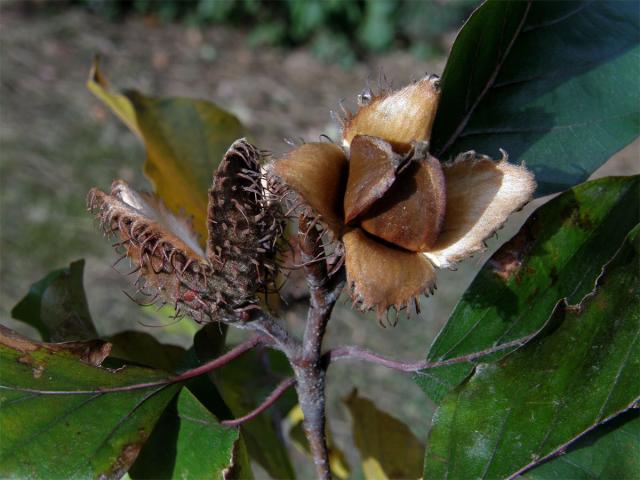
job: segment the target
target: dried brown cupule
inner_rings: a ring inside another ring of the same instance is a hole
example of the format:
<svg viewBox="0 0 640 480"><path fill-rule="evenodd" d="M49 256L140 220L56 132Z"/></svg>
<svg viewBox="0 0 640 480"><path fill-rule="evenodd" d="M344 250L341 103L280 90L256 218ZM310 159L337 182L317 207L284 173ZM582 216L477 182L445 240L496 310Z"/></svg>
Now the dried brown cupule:
<svg viewBox="0 0 640 480"><path fill-rule="evenodd" d="M272 201L274 194L263 174L261 166L262 152L242 138L237 141L229 148L214 177L209 196L207 257L216 271L233 283L238 294L243 298L255 298L258 293L268 293L274 286L279 267L278 262L280 243L285 227L285 219L278 203Z"/></svg>
<svg viewBox="0 0 640 480"><path fill-rule="evenodd" d="M207 252L202 249L189 221L176 216L154 195L135 192L122 179L113 183L110 195L94 188L89 193L87 201L90 210L97 216L105 233L118 235L120 241L114 245L134 264L139 276L135 282L139 291L174 306L177 315L187 314L198 322L215 321L231 322L246 318L246 311L258 305L257 293L268 288L276 273L277 241L282 230L282 221L278 208L266 201L260 173L260 153L243 139L235 142L225 156L214 176L214 186L210 192Z"/></svg>

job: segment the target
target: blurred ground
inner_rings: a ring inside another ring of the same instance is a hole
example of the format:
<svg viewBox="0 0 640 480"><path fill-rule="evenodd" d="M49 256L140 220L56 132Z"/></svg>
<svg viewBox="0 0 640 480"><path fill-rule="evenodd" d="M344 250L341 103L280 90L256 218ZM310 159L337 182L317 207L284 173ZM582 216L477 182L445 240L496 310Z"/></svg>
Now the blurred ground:
<svg viewBox="0 0 640 480"><path fill-rule="evenodd" d="M129 284L127 278L110 267L116 257L84 209L85 194L93 185L106 189L114 178L124 178L140 188L150 187L140 173L145 153L135 137L83 87L95 52L103 56L103 69L114 85L159 95L202 97L236 113L249 128L258 146L277 153L287 150L283 137L314 140L324 133L335 137L336 128L328 115L342 97L349 108L368 78L376 79L381 68L397 87L428 72L441 73L445 60L426 63L402 52L381 56L347 70L320 61L304 50L284 51L272 48L249 49L244 33L219 27L202 30L176 25L158 25L138 17L117 24L74 10L52 16L31 16L0 5L0 283L0 322L15 327L8 312L35 280L77 258L87 258L85 283L92 314L101 335L133 328L150 332L168 342L187 344L195 326L188 319L168 328L159 326L168 321L141 309L121 293ZM328 331L327 346L348 343L363 345L382 353L405 359L421 359L455 303L489 253L512 233L535 207L530 205L491 242L489 252L465 262L457 272L440 272L437 295L424 301L421 317L401 320L396 328L381 329L374 319L352 313L346 300L337 311ZM408 424L424 440L433 408L409 377L369 365L341 363L329 371L329 418L338 444L345 446L353 465L356 461L350 439L350 421L340 401L353 387ZM638 172L638 141L613 158L597 175ZM286 319L300 329L302 319L290 314Z"/></svg>

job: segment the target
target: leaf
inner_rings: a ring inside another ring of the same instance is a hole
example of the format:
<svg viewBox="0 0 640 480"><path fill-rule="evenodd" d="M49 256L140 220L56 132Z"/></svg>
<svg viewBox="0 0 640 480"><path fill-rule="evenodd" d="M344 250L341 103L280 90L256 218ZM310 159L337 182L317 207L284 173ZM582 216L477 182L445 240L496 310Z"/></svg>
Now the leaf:
<svg viewBox="0 0 640 480"><path fill-rule="evenodd" d="M116 371L95 366L109 353L102 348L97 351L98 360L86 364L86 358L95 358L95 355L86 355L88 349L94 349L94 342L86 343L85 355L81 357L78 342L73 350L65 344L36 343L23 338L0 325L0 430L3 434L0 449L0 477L35 478L119 478L132 464L163 410L180 387L176 385L166 385L121 392L99 392L100 388L118 387L147 382L165 380L164 374L147 368L131 367Z"/></svg>
<svg viewBox="0 0 640 480"><path fill-rule="evenodd" d="M224 348L228 326L224 324L209 323L205 325L196 333L192 347L187 350L180 367L184 370L198 367L224 353ZM212 371L207 374L195 377L186 382L186 386L207 409L217 417L223 420L232 418L233 414L224 401L218 389L213 383L214 375Z"/></svg>
<svg viewBox="0 0 640 480"><path fill-rule="evenodd" d="M63 341L93 339L98 336L91 318L82 282L84 266L84 260L79 260L71 263L68 267L51 272L42 279L32 285L27 295L12 309L11 314L14 319L22 321L37 329L44 341Z"/></svg>
<svg viewBox="0 0 640 480"><path fill-rule="evenodd" d="M304 416L299 403L291 410L287 416L287 420L291 426L289 430L289 438L295 447L301 452L312 459L312 453L308 441L305 434L303 424ZM345 480L351 477L351 469L344 453L335 445L331 431L327 424L326 432L329 462L332 475L339 480Z"/></svg>
<svg viewBox="0 0 640 480"><path fill-rule="evenodd" d="M219 356L223 351L228 326L211 323L202 327L196 334L194 338L194 345L186 352L179 366L179 370L186 370L200 366L205 361ZM233 417L232 413L224 401L217 388L212 382L212 372L207 375L202 375L189 379L184 385L207 410L217 418L222 419L229 419ZM254 478L251 467L245 442L241 433L235 445L235 451L236 461L234 466L225 474L225 478L231 479L235 478L248 479ZM161 430L158 441L163 442ZM154 441L155 433L150 441ZM137 476L141 476L140 469Z"/></svg>
<svg viewBox="0 0 640 480"><path fill-rule="evenodd" d="M438 158L445 159L471 149L491 156L503 147L510 155L512 161L524 161L536 174L539 196L560 191L583 181L612 155L636 138L640 124L637 108L640 97L640 65L638 61L640 34L636 1L509 2L489 0L476 9L460 32L452 48L442 79L442 96L431 139L433 150Z"/></svg>
<svg viewBox="0 0 640 480"><path fill-rule="evenodd" d="M107 338L107 341L113 345L110 356L123 360L130 364L134 363L139 365L151 367L171 372L175 371L183 359L186 351L181 347L173 345L166 345L161 343L154 337L146 333L138 331L124 331Z"/></svg>
<svg viewBox="0 0 640 480"><path fill-rule="evenodd" d="M522 478L533 480L556 480L631 479L640 478L640 411L630 411L587 434L573 445L567 453L548 461L526 473Z"/></svg>
<svg viewBox="0 0 640 480"><path fill-rule="evenodd" d="M498 347L534 334L544 326L556 304L564 298L570 305L578 305L592 290L604 267L617 251L627 234L640 220L637 204L640 193L640 176L599 179L575 187L542 206L530 217L517 235L499 249L480 271L455 308L449 320L429 351L428 360L434 361L451 359ZM414 378L426 394L438 403L453 388L471 373L474 362L466 362L422 371ZM499 357L513 348L499 352ZM480 361L489 361L490 357Z"/></svg>
<svg viewBox="0 0 640 480"><path fill-rule="evenodd" d="M133 133L142 138L142 134L139 127L135 110L133 106L126 95L110 91L108 79L101 72L99 66L99 58L95 56L87 84L87 88L110 108L130 129Z"/></svg>
<svg viewBox="0 0 640 480"><path fill-rule="evenodd" d="M564 450L581 436L633 407L640 399L640 280L637 266L640 258L640 225L629 234L629 239L607 268L594 295L590 296L580 308L561 307L556 310L551 325L555 329L528 344L498 363L478 365L470 378L445 398L435 415L428 441L424 478L513 478Z"/></svg>
<svg viewBox="0 0 640 480"><path fill-rule="evenodd" d="M158 98L146 96L134 91L115 93L110 90L106 79L99 69L98 63L94 63L88 82L88 88L117 114L144 142L147 154L144 171L153 184L156 192L175 213L184 212L193 217L193 225L204 246L206 231L207 194L214 170L233 141L245 135L245 130L236 117L207 101L182 98Z"/></svg>
<svg viewBox="0 0 640 480"><path fill-rule="evenodd" d="M252 350L208 375L208 385L202 380L189 386L208 409L223 419L236 418L244 415L258 407L281 380L292 375L289 365L284 356L271 350ZM257 462L274 478L294 478L295 474L289 458L288 452L282 440L281 421L296 402L295 392L289 391L264 413L241 426L242 437L251 458ZM226 327L213 324L205 327L199 331L194 340L195 352L199 361L203 362L220 355L223 351L226 332Z"/></svg>
<svg viewBox="0 0 640 480"><path fill-rule="evenodd" d="M283 375L279 372L288 370L289 366L285 367L280 353L270 350L256 351L252 350L214 372L215 381L225 401L235 417L240 417L255 409L281 381L289 375ZM250 456L260 464L272 477L291 479L296 477L290 461L288 452L282 440L281 421L296 402L295 393L289 391L264 413L242 425L241 429Z"/></svg>
<svg viewBox="0 0 640 480"><path fill-rule="evenodd" d="M355 390L344 400L353 420L352 428L354 440L361 456L365 478L371 480L420 478L422 469L424 446L414 435L406 425L390 415L378 409L373 402L358 395Z"/></svg>
<svg viewBox="0 0 640 480"><path fill-rule="evenodd" d="M204 407L189 390L184 389L173 400L160 418L149 440L143 447L139 457L129 473L132 479L152 478L156 479L173 478L230 478L224 474L233 467L241 467L238 463L238 449L239 429L225 427L220 424L217 418ZM247 478L246 473L239 478Z"/></svg>

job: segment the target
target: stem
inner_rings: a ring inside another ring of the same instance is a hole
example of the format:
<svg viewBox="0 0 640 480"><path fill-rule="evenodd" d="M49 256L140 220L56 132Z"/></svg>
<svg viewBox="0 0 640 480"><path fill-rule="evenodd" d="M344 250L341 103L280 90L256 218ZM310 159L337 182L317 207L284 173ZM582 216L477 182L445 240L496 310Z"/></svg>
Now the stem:
<svg viewBox="0 0 640 480"><path fill-rule="evenodd" d="M251 420L267 409L276 402L278 398L296 382L294 378L289 378L280 383L263 402L263 403L254 410L243 416L235 419L222 421L221 424L231 427L238 426L246 422Z"/></svg>
<svg viewBox="0 0 640 480"><path fill-rule="evenodd" d="M392 369L407 372L416 372L422 370L460 363L470 362L490 354L514 347L518 347L522 346L534 337L538 335L539 330L530 335L508 342L480 351L470 354L438 361L433 361L403 362L387 358L358 346L344 346L336 348L325 353L322 358L325 370L332 363L337 360L346 359L357 359L386 367Z"/></svg>
<svg viewBox="0 0 640 480"><path fill-rule="evenodd" d="M326 421L325 416L325 371L321 368L315 368L311 366L302 367L294 366L296 381L296 388L300 405L304 416L303 426L310 447L318 479L327 480L331 478L325 428Z"/></svg>
<svg viewBox="0 0 640 480"><path fill-rule="evenodd" d="M301 216L299 220L299 240L302 259L310 292L310 303L302 346L302 354L297 358L291 359L297 382L296 387L300 404L304 417L303 425L310 447L317 473L318 479L331 479L325 428L326 424L325 411L325 371L323 367L321 349L325 331L338 295L337 291L342 285L329 285L326 260L316 261L326 255L321 244L321 237L314 225L307 217Z"/></svg>
<svg viewBox="0 0 640 480"><path fill-rule="evenodd" d="M291 336L288 330L278 321L263 311L259 311L253 315L250 321L244 324L233 324L241 328L250 329L258 332L264 337L268 337L270 343L289 357L295 356L300 349L300 344L298 340Z"/></svg>

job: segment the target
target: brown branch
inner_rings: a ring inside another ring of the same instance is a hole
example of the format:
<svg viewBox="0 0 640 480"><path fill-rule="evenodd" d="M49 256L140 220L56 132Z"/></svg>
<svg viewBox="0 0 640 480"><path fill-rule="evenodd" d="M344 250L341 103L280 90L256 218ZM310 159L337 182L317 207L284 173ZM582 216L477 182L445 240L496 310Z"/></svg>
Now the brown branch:
<svg viewBox="0 0 640 480"><path fill-rule="evenodd" d="M480 351L470 354L438 361L433 361L403 362L387 358L358 346L344 346L333 349L323 355L323 364L325 369L332 363L337 360L348 359L357 359L389 368L395 370L406 372L417 372L422 370L460 363L470 362L488 355L514 347L520 347L539 334L539 330L530 335L508 342Z"/></svg>
<svg viewBox="0 0 640 480"><path fill-rule="evenodd" d="M200 375L204 374L221 367L227 364L244 353L260 344L265 344L265 339L259 336L255 336L250 339L238 345L221 356L192 369L187 370L176 376L161 380L150 382L114 387L101 387L91 390L74 390L64 391L31 389L29 388L0 386L0 388L9 389L45 395L75 395L98 394L124 392L148 388L165 386L181 382Z"/></svg>
<svg viewBox="0 0 640 480"><path fill-rule="evenodd" d="M324 249L322 245L320 232L316 229L313 221L303 215L299 217L299 231L298 235L301 254L310 294L310 302L303 339L301 356L291 359L297 382L296 387L300 405L304 415L303 425L311 450L318 478L322 480L331 478L325 428L325 371L322 364L321 348L327 325L341 286L330 283Z"/></svg>
<svg viewBox="0 0 640 480"><path fill-rule="evenodd" d="M262 343L280 350L289 358L294 358L299 354L300 348L300 344L298 340L291 336L289 332L282 323L268 314L261 310L256 310L248 322L237 322L232 325L236 327L247 329L259 332L260 336L269 340Z"/></svg>
<svg viewBox="0 0 640 480"><path fill-rule="evenodd" d="M302 214L299 219L299 242L303 264L310 293L310 305L303 340L303 360L309 362L315 362L320 360L321 345L329 318L344 283L344 272L342 268L331 277L328 276L327 263L324 259L325 253L320 232L315 227L315 223ZM321 257L322 261L313 261Z"/></svg>
<svg viewBox="0 0 640 480"><path fill-rule="evenodd" d="M288 378L279 384L263 402L263 403L254 410L243 416L235 419L222 421L221 424L226 426L233 427L238 426L246 422L251 420L260 414L274 404L282 394L284 394L296 382L294 378Z"/></svg>

